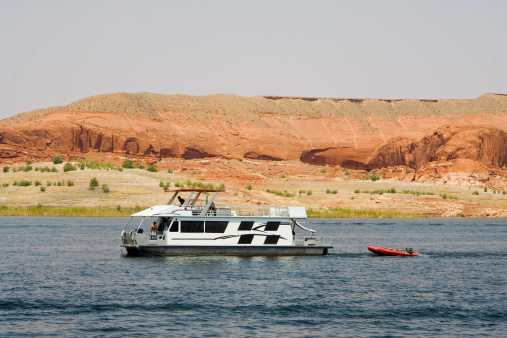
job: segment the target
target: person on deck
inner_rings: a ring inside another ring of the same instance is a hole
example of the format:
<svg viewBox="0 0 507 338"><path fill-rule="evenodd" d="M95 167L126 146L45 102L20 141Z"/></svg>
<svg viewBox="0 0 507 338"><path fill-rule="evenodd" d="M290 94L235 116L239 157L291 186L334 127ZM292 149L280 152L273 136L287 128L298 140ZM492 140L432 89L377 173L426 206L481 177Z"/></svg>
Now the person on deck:
<svg viewBox="0 0 507 338"><path fill-rule="evenodd" d="M155 221L154 221L150 228L150 231L152 239L155 239L157 234L157 226Z"/></svg>
<svg viewBox="0 0 507 338"><path fill-rule="evenodd" d="M178 199L180 203L180 205L184 205L182 204L186 201L180 196L178 196Z"/></svg>

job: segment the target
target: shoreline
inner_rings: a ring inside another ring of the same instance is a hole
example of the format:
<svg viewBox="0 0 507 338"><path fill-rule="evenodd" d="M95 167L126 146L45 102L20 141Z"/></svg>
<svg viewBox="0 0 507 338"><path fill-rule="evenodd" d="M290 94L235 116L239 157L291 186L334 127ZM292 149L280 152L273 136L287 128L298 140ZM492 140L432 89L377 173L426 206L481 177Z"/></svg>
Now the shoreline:
<svg viewBox="0 0 507 338"><path fill-rule="evenodd" d="M133 209L125 208L119 208L85 207L69 207L47 206L40 204L31 206L8 206L4 205L0 206L0 216L15 216L38 217L131 217L131 214L135 213L145 208L138 207ZM340 209L336 210L322 209L315 210L311 208L307 208L308 219L328 218L332 219L347 218L351 219L360 218L394 218L401 219L428 218L432 216L425 214L412 214L396 212L371 210L347 209Z"/></svg>
<svg viewBox="0 0 507 338"><path fill-rule="evenodd" d="M87 162L81 160L74 164L67 163L37 162L22 167L6 166L0 176L0 216L28 216L127 217L136 212L154 205L166 204L169 198L167 191L184 188L207 188L214 187L226 190L218 203L224 205L251 206L269 205L306 207L309 218L389 218L474 217L507 218L507 189L405 181L367 173L343 171L339 168L326 166L318 167L288 161L277 163L259 160L188 160L166 159L151 170L142 167L126 168L111 164L104 157L101 162ZM202 196L199 203L203 203L207 196ZM65 171L66 165L74 170Z"/></svg>

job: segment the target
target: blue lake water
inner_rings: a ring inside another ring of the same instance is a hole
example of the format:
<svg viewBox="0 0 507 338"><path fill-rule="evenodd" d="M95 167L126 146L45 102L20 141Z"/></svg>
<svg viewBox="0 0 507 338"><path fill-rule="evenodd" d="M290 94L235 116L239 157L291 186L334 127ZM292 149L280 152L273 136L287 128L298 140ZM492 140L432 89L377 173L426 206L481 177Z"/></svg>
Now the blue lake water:
<svg viewBox="0 0 507 338"><path fill-rule="evenodd" d="M123 218L68 218L0 217L0 336L131 336L135 335L222 336L409 336L507 336L507 220L471 219L365 220L309 220L308 225L316 229L319 235L333 236L335 248L325 257L125 257L120 250L120 233L129 219ZM413 247L420 257L382 257L373 255L366 249L370 245L398 248Z"/></svg>

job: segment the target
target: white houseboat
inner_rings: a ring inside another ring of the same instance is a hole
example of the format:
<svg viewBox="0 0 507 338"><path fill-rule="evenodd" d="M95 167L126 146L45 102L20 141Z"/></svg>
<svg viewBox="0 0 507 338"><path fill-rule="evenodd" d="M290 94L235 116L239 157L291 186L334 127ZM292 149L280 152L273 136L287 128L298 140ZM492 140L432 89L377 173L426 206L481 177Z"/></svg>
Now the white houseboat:
<svg viewBox="0 0 507 338"><path fill-rule="evenodd" d="M239 206L215 206L214 201L218 193L224 190L206 189L179 189L171 191L174 193L167 205L157 205L134 214L121 234L121 247L126 249L128 255L162 255L166 256L187 255L289 256L302 255L325 255L332 246L331 239L314 236L315 232L299 223L307 217L305 207ZM140 224L131 229L127 229L132 220L141 217ZM303 230L309 234L296 236L296 228ZM206 201L198 202L202 193L206 193ZM189 193L185 199L179 193ZM153 225L145 219L156 220Z"/></svg>

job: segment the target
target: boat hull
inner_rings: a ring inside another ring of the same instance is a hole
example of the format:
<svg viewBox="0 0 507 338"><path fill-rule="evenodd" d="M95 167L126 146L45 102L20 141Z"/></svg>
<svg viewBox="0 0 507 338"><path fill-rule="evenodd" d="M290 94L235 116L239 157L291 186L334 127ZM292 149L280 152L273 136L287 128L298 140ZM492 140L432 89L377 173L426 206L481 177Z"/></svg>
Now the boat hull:
<svg viewBox="0 0 507 338"><path fill-rule="evenodd" d="M419 255L413 252L409 252L385 248L381 248L372 246L368 246L368 250L378 255L385 256L417 256Z"/></svg>
<svg viewBox="0 0 507 338"><path fill-rule="evenodd" d="M159 246L149 246L125 245L124 247L127 251L127 255L132 256L195 256L227 255L232 256L317 256L326 255L332 246L243 246Z"/></svg>

